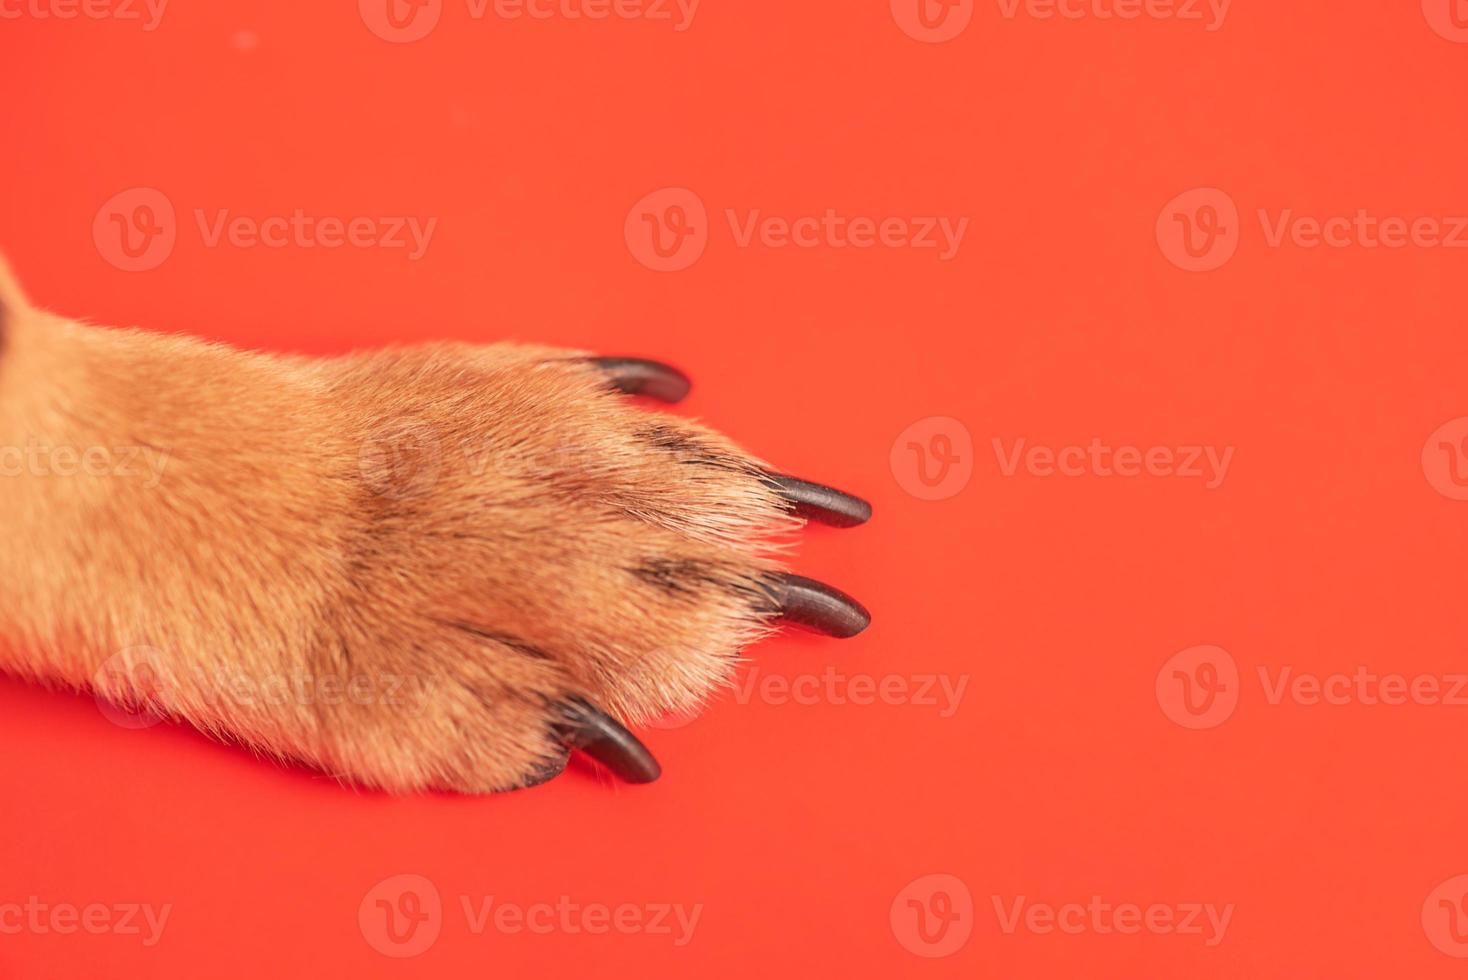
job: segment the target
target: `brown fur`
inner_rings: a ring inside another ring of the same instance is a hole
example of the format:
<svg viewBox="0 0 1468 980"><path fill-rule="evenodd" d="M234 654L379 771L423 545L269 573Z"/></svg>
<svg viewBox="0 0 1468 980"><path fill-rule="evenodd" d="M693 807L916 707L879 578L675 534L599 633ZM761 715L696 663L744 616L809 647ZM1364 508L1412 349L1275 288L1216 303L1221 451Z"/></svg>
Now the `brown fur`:
<svg viewBox="0 0 1468 980"><path fill-rule="evenodd" d="M32 308L0 264L0 448L49 447L45 471L0 474L0 668L123 701L145 698L161 712L275 756L303 760L350 780L399 792L435 787L479 793L524 785L560 765L565 755L552 730L564 699L582 695L629 722L696 707L728 677L739 650L766 629L761 586L774 565L768 545L797 523L757 474L759 463L696 423L649 413L614 393L577 352L531 347L441 345L317 360L243 352L200 341L85 325ZM93 454L94 471L66 472L60 447Z"/></svg>

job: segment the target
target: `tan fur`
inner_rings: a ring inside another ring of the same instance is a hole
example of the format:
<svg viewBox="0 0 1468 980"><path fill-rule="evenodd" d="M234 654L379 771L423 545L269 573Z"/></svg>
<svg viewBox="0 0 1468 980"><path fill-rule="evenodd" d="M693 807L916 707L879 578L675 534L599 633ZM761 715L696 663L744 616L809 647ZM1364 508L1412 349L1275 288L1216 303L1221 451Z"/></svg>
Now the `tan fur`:
<svg viewBox="0 0 1468 980"><path fill-rule="evenodd" d="M277 757L303 760L352 781L396 791L439 788L478 792L522 786L565 755L552 732L559 702L579 694L632 723L669 710L694 710L729 674L739 650L766 627L758 601L763 575L774 569L768 545L795 525L750 458L702 426L639 408L613 392L575 352L520 346L435 346L315 360L242 352L194 340L91 327L32 308L0 264L0 449L10 453L0 484L0 669L132 702L145 697L162 712ZM65 466L61 447L92 456L92 472Z"/></svg>

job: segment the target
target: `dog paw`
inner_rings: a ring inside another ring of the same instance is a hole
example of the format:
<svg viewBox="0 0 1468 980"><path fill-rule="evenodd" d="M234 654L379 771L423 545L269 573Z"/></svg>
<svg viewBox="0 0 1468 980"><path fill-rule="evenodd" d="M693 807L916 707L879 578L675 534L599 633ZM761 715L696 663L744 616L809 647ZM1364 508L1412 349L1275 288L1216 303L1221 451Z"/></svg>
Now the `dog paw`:
<svg viewBox="0 0 1468 980"><path fill-rule="evenodd" d="M451 716L416 725L432 743L464 752L464 731L476 757L457 766L441 758L424 767L455 788L500 788L538 783L564 768L567 749L579 749L630 782L648 782L660 773L651 755L623 725L695 710L729 679L742 649L784 622L840 637L859 634L870 620L862 605L831 586L791 573L781 564L793 532L809 519L847 528L870 518L866 502L823 485L778 473L705 426L633 405L630 394L676 403L690 388L682 373L653 361L594 357L542 349L498 346L487 348L436 348L365 356L344 364L331 400L350 408L348 431L357 432L362 544L355 602L393 612L373 629L386 635L423 622L445 632L421 647L455 651L430 669L468 697L434 696L432 712L454 703ZM395 663L401 643L377 643Z"/></svg>
<svg viewBox="0 0 1468 980"><path fill-rule="evenodd" d="M848 527L870 517L864 501L775 471L706 427L638 405L630 395L677 402L689 388L681 373L653 362L512 345L424 347L318 360L249 354L181 338L98 329L16 306L0 361L0 446L31 447L26 478L11 481L0 501L7 542L0 557L0 667L127 701L139 698L138 660L159 683L147 697L157 712L280 758L302 760L353 782L399 791L439 788L479 793L531 785L558 773L577 749L631 782L655 779L659 766L627 728L668 712L693 712L730 678L740 651L784 621L841 637L862 631L869 616L850 596L785 569L792 534L808 519ZM103 462L135 457L150 464L57 468L61 450Z"/></svg>

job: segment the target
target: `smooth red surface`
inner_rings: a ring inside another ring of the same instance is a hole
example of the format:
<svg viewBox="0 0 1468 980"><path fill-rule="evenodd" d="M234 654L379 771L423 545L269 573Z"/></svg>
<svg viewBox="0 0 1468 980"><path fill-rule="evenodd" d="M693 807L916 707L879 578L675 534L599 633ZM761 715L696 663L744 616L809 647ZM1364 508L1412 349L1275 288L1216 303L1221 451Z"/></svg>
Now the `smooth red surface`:
<svg viewBox="0 0 1468 980"><path fill-rule="evenodd" d="M933 706L729 696L692 725L644 732L667 772L652 788L621 787L578 770L537 791L496 798L388 798L266 763L183 730L124 731L86 699L0 681L0 902L172 906L156 946L129 935L0 934L3 977L518 976L1453 976L1464 964L1434 947L1437 886L1468 870L1462 761L1468 706L1271 703L1260 675L1465 672L1464 504L1437 491L1422 463L1429 434L1467 412L1462 249L1271 246L1256 212L1448 218L1465 214L1463 101L1468 45L1452 43L1447 4L1235 3L1216 32L1197 20L1040 17L981 2L959 36L931 45L905 35L886 3L702 3L689 30L643 19L473 19L453 0L423 40L392 45L368 30L354 3L171 3L153 32L119 19L44 19L7 0L0 40L2 247L37 302L97 321L195 333L236 344L322 353L425 338L522 339L670 359L696 379L687 408L788 470L865 493L878 516L854 532L810 531L796 565L863 598L875 625L848 643L785 635L748 652L757 680L815 675L967 679L950 718ZM191 214L291 215L438 217L428 253L411 263L402 250L206 247ZM970 218L960 250L738 247L723 211ZM1227 479L1005 476L992 445L1232 446ZM996 910L1036 902L1234 905L1225 936L1004 931ZM474 932L459 903L702 906L691 942L649 932ZM153 271L121 272L93 244L93 218L113 194L154 187L179 210L176 249ZM665 187L691 189L708 208L708 250L683 272L650 271L623 239L632 204ZM441 936L416 958L383 957L359 928L359 905L380 880L422 874L444 900ZM1219 188L1239 209L1237 255L1213 272L1183 272L1158 244L1168 202L1194 188ZM1239 669L1238 707L1217 727L1190 731L1165 714L1168 658L1201 644L1224 648ZM904 430L937 416L960 420L972 437L970 484L942 501L917 500L913 485ZM971 893L970 939L945 959L913 955L911 911L898 892L933 873L955 875Z"/></svg>

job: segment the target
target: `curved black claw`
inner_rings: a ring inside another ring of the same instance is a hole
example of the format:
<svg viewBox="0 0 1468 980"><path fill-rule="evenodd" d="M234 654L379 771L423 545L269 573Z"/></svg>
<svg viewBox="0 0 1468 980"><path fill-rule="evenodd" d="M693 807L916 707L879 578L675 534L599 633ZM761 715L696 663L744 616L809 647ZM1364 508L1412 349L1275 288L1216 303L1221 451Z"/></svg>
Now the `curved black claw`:
<svg viewBox="0 0 1468 980"><path fill-rule="evenodd" d="M809 578L788 573L781 573L772 577L770 587L771 597L780 619L805 626L833 637L846 638L854 636L865 630L870 623L870 614L859 602L839 590Z"/></svg>
<svg viewBox="0 0 1468 980"><path fill-rule="evenodd" d="M647 359L618 357L592 358L592 363L605 373L615 388L627 394L647 396L669 403L679 402L689 393L691 383L688 377L677 369L663 363Z"/></svg>
<svg viewBox="0 0 1468 980"><path fill-rule="evenodd" d="M793 507L794 513L804 518L835 527L851 527L865 523L872 515L872 507L867 501L828 486L781 474L772 474L767 477L769 481Z"/></svg>
<svg viewBox="0 0 1468 980"><path fill-rule="evenodd" d="M607 768L624 781L631 783L651 783L661 776L661 766L642 743L617 721L588 702L578 698L561 707L565 720L556 726L563 743L568 747L578 749Z"/></svg>

